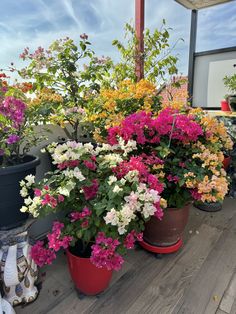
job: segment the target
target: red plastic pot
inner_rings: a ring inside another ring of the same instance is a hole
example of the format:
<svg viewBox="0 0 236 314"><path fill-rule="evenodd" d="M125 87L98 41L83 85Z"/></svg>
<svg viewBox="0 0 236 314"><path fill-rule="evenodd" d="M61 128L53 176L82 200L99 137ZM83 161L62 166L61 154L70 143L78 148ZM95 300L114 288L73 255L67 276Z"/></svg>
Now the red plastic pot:
<svg viewBox="0 0 236 314"><path fill-rule="evenodd" d="M95 265L91 263L90 258L84 258L73 255L68 249L67 252L67 259L70 273L72 280L79 291L87 295L96 295L102 292L108 287L112 277L112 270L108 270L104 268L99 268L95 266Z"/></svg>
<svg viewBox="0 0 236 314"><path fill-rule="evenodd" d="M225 156L223 162L223 166L226 171L227 171L228 168L231 162L231 157L229 156Z"/></svg>
<svg viewBox="0 0 236 314"><path fill-rule="evenodd" d="M221 110L224 111L231 111L230 107L227 101L226 100L222 100L221 103Z"/></svg>
<svg viewBox="0 0 236 314"><path fill-rule="evenodd" d="M162 247L166 247L175 245L182 237L185 227L188 221L190 203L182 208L167 208L164 213L162 220L160 220L154 216L145 224L145 228L143 237L144 241L154 246Z"/></svg>

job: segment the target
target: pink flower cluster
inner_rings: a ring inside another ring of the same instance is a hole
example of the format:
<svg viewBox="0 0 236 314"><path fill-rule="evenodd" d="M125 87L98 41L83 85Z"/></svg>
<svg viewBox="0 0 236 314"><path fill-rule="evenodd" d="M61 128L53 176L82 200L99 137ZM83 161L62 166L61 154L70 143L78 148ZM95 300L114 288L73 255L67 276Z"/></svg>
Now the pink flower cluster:
<svg viewBox="0 0 236 314"><path fill-rule="evenodd" d="M103 232L99 232L96 238L96 242L92 247L92 251L90 259L91 261L96 267L101 268L103 267L108 269L109 270L120 270L121 267L124 262L124 260L120 254L116 253L116 249L119 245L120 243L118 240L114 239L114 240L110 237L105 237L105 235Z"/></svg>
<svg viewBox="0 0 236 314"><path fill-rule="evenodd" d="M148 174L147 178L146 178L145 182L147 182L149 186L149 188L155 190L160 194L163 192L164 187L163 183L160 182L156 176L152 174Z"/></svg>
<svg viewBox="0 0 236 314"><path fill-rule="evenodd" d="M33 246L32 246L30 254L35 263L40 267L44 265L51 264L52 262L56 257L55 251L56 253L60 248L64 248L64 249L68 248L69 245L73 238L70 236L66 236L62 237L61 234L62 229L64 228L64 224L57 221L56 220L53 224L52 233L47 235L48 241L48 248L45 247L43 241L37 241L35 245Z"/></svg>
<svg viewBox="0 0 236 314"><path fill-rule="evenodd" d="M42 200L41 203L43 206L48 205L52 207L53 208L55 208L58 204L59 203L64 201L64 196L62 195L58 195L57 198L53 196L52 196L48 193L44 195ZM36 197L37 195L40 196L40 192L37 190L35 193Z"/></svg>
<svg viewBox="0 0 236 314"><path fill-rule="evenodd" d="M44 245L43 241L37 241L36 244L31 247L31 249L30 254L35 263L40 267L44 266L45 265L50 265L56 257L56 256L55 252L44 247Z"/></svg>
<svg viewBox="0 0 236 314"><path fill-rule="evenodd" d="M83 163L87 168L93 171L95 171L97 167L95 163L93 161L85 160Z"/></svg>
<svg viewBox="0 0 236 314"><path fill-rule="evenodd" d="M72 240L72 237L70 236L65 236L61 238L61 231L64 227L64 224L57 221L56 220L53 224L52 233L47 235L48 241L48 246L51 250L52 249L57 252L62 246L65 250L67 248Z"/></svg>
<svg viewBox="0 0 236 314"><path fill-rule="evenodd" d="M156 165L160 164L160 165L164 164L164 161L160 159L160 158L156 156L154 152L151 152L150 155L148 155L144 153L143 152L140 156L146 165Z"/></svg>
<svg viewBox="0 0 236 314"><path fill-rule="evenodd" d="M156 208L156 212L154 213L155 217L159 219L160 220L162 220L162 218L164 215L164 213L161 207L160 208L160 203L155 203L154 205Z"/></svg>
<svg viewBox="0 0 236 314"><path fill-rule="evenodd" d="M170 174L167 176L167 180L170 182L178 183L179 181L179 177L175 175L176 176L174 176Z"/></svg>
<svg viewBox="0 0 236 314"><path fill-rule="evenodd" d="M71 220L71 222L75 222L79 220L83 220L81 224L82 229L83 228L87 228L89 224L89 222L87 218L88 217L92 215L92 211L87 207L84 207L82 211L83 212L73 212L70 214Z"/></svg>
<svg viewBox="0 0 236 314"><path fill-rule="evenodd" d="M65 161L57 165L58 169L62 170L68 168L74 168L78 166L79 164L79 160L67 160L69 161Z"/></svg>
<svg viewBox="0 0 236 314"><path fill-rule="evenodd" d="M47 185L45 185L42 190L41 190L37 188L34 189L34 195L37 197L42 197L42 199L41 203L43 206L48 205L54 208L60 203L64 201L64 196L59 194L57 197L55 197L49 194L49 186Z"/></svg>
<svg viewBox="0 0 236 314"><path fill-rule="evenodd" d="M20 125L23 123L25 114L26 106L26 104L20 100L15 98L12 96L7 96L0 104L0 113L12 121L12 125L15 129L19 129Z"/></svg>
<svg viewBox="0 0 236 314"><path fill-rule="evenodd" d="M85 186L82 188L84 193L85 197L86 200L90 200L96 197L98 191L99 185L99 184L97 179L93 179L92 181L92 185L88 186Z"/></svg>
<svg viewBox="0 0 236 314"><path fill-rule="evenodd" d="M142 241L143 239L143 233L138 233L134 230L133 230L128 234L127 235L124 241L124 246L128 249L133 249L134 247L135 242L136 240L138 241Z"/></svg>
<svg viewBox="0 0 236 314"><path fill-rule="evenodd" d="M158 179L155 175L149 173L149 169L145 163L146 163L147 160L149 164L157 160L160 165L161 162L159 158L156 159L153 154L150 158L150 159L145 156L145 157L144 161L142 156L131 157L129 161L124 161L122 162L111 170L114 172L118 179L120 179L124 177L129 171L137 170L139 173L139 178L140 182L148 183L150 189L157 190L160 194L163 190L163 185Z"/></svg>
<svg viewBox="0 0 236 314"><path fill-rule="evenodd" d="M143 163L142 159L143 158L139 156L137 157L131 157L129 161L123 161L117 166L112 169L112 170L116 175L118 179L120 179L124 177L129 171L137 170L139 173L139 175L140 177L145 176L148 174L148 170L147 166Z"/></svg>
<svg viewBox="0 0 236 314"><path fill-rule="evenodd" d="M195 141L197 140L199 136L203 135L203 131L200 125L194 121L194 117L181 114L178 110L174 110L171 108L167 108L160 112L157 118L152 118L151 113L141 112L135 113L127 117L122 121L121 126L117 126L109 129L108 132L108 142L112 145L117 144L117 136L122 137L125 141L132 140L130 139L136 140L138 144L144 145L145 143L156 144L160 143L162 136L167 136L170 138L184 142Z"/></svg>
<svg viewBox="0 0 236 314"><path fill-rule="evenodd" d="M191 195L193 198L193 199L197 200L201 200L202 194L201 194L196 190L198 189L194 189L190 191Z"/></svg>

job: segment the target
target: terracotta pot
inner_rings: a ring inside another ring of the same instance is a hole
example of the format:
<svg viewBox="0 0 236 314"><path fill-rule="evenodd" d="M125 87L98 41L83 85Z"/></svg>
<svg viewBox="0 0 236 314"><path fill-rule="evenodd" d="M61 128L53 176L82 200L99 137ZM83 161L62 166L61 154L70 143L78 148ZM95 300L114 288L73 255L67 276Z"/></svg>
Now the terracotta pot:
<svg viewBox="0 0 236 314"><path fill-rule="evenodd" d="M227 101L228 100L222 100L221 103L221 110L224 111L231 111L230 107Z"/></svg>
<svg viewBox="0 0 236 314"><path fill-rule="evenodd" d="M226 172L231 162L231 157L229 156L224 156L223 164L224 170L225 168Z"/></svg>
<svg viewBox="0 0 236 314"><path fill-rule="evenodd" d="M162 221L153 216L145 225L144 236L143 235L144 241L154 246L170 246L178 242L180 238L181 238L188 220L189 213L189 209L190 205L189 204L180 209L174 208L169 208L165 210L164 215Z"/></svg>
<svg viewBox="0 0 236 314"><path fill-rule="evenodd" d="M77 256L73 255L68 249L67 252L67 259L70 273L72 280L79 291L87 295L95 295L100 293L108 287L112 277L112 270L108 270L104 268L99 268L95 266L95 265L91 263L90 258L84 258Z"/></svg>

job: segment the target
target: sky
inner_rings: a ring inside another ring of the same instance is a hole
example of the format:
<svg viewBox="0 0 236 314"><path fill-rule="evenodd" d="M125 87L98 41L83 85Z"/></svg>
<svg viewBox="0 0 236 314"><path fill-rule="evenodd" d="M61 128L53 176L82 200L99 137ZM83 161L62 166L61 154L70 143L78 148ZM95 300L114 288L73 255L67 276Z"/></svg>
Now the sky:
<svg viewBox="0 0 236 314"><path fill-rule="evenodd" d="M68 36L78 41L80 34L84 33L88 34L89 38L93 45L95 51L98 56L109 56L118 61L119 55L116 49L111 43L113 39L123 40L125 23L134 20L134 4L135 0L1 0L0 31L0 68L6 68L12 61L18 66L23 65L19 59L19 55L27 45L32 50L39 46L46 47L54 40ZM153 30L160 27L163 17L166 21L168 26L172 28L170 32L172 44L181 37L185 42L179 41L174 51L180 58L178 66L180 73L187 74L189 40L190 22L191 11L184 8L173 0L146 0L145 21L145 26ZM197 51L201 51L234 46L236 45L236 1L199 11L198 23Z"/></svg>

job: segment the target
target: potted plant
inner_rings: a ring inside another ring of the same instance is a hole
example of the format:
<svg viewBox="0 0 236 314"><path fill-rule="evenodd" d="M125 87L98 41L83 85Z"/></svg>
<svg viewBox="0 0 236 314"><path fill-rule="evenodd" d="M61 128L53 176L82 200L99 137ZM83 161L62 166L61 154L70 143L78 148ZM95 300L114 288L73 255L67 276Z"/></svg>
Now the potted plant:
<svg viewBox="0 0 236 314"><path fill-rule="evenodd" d="M126 144L123 140L115 145L102 144L94 148L91 143L84 144L75 142L51 145L49 150L58 169L37 184L33 184L29 187L27 180L21 182L22 189L26 194L29 188L33 188L35 196L26 195L25 204L21 209L22 212L31 212L35 218L64 209L67 213L63 222L55 222L51 232L47 235L48 242L45 247L42 242L36 243L31 252L34 261L40 266L51 263L56 256L55 253L62 247L67 250L67 257L71 276L77 288L83 293L93 295L102 291L108 286L113 270L119 270L124 262L122 255L129 249L133 248L135 240L141 240L144 223L152 215L162 216L163 201L160 196L163 186L156 177L149 172L148 160L144 160L142 156L130 157L137 149L135 141L127 141Z"/></svg>
<svg viewBox="0 0 236 314"><path fill-rule="evenodd" d="M23 213L19 210L23 204L23 198L24 194L20 195L20 188L19 181L27 176L28 184L32 183L32 177L35 173L36 167L40 162L38 157L34 156L28 155L30 148L37 145L45 136L35 133L34 125L38 123L38 118L28 103L25 93L32 88L32 84L28 83L23 83L12 86L7 83L7 77L3 72L0 76L0 230L9 229L18 226L28 218L28 213Z"/></svg>
<svg viewBox="0 0 236 314"><path fill-rule="evenodd" d="M233 146L233 143L223 122L204 113L202 110L198 109L196 113L198 120L204 131L205 137L201 139L200 151L195 156L201 161L202 165L207 172L206 173L207 177L204 178L204 182L200 185L200 190L202 194L201 198L195 200L194 205L201 210L213 212L221 210L224 197L228 191L228 179L225 171L225 167L229 161L227 158L229 156ZM204 189L205 193L202 193L202 189Z"/></svg>
<svg viewBox="0 0 236 314"><path fill-rule="evenodd" d="M116 144L120 136L124 141L135 140L137 144L136 154L143 156L147 159L150 166L150 171L164 184L164 188L161 194L168 204L162 222L153 217L145 224L144 239L146 244L146 248L158 252L157 247L167 246L169 251L178 249L180 245L178 245L187 221L189 203L195 199L204 201L208 200L214 202L219 199L222 200L227 192L227 181L225 172L222 168L223 155L221 151L221 145L216 142L214 136L206 125L207 120L204 120L204 115L196 110L185 109L179 110L167 107L159 112L156 117L149 113L141 112L133 114L127 117L122 121L121 125L108 129L108 140L110 144ZM207 142L210 148L214 147L214 153L207 148Z"/></svg>
<svg viewBox="0 0 236 314"><path fill-rule="evenodd" d="M20 70L16 70L23 79L30 79L34 81L33 88L35 96L32 102L37 110L38 104L40 104L40 114L47 117L48 122L54 125L59 125L65 131L65 137L71 140L79 141L84 133L88 136L90 126L85 122L85 111L90 105L94 98L99 94L101 86L108 79L111 63L110 59L104 57L98 58L95 54L88 39L88 35L82 33L78 45L70 38L59 39L55 41L46 49L39 47L31 53L27 46L20 56L24 61L28 61L27 66Z"/></svg>
<svg viewBox="0 0 236 314"><path fill-rule="evenodd" d="M227 101L230 107L232 112L235 112L236 110L236 74L229 76L225 76L223 80L225 85L228 89L231 94L229 95L227 95Z"/></svg>

